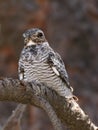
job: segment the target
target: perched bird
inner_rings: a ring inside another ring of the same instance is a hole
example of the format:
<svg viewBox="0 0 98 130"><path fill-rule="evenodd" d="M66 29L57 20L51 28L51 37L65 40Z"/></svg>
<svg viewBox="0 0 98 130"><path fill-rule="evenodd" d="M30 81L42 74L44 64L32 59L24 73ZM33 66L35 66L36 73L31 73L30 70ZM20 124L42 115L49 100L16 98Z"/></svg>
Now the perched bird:
<svg viewBox="0 0 98 130"><path fill-rule="evenodd" d="M23 33L24 41L24 47L21 53L19 61L19 69L18 67L19 73L19 79L22 80L29 82L36 81L40 83L43 83L50 88L56 91L59 95L64 97L68 99L72 98L74 97L72 92L73 90L70 85L68 79L68 75L65 68L64 64L59 54L54 51L49 45L48 41L47 41L43 32L43 31L37 28L33 28L28 30Z"/></svg>

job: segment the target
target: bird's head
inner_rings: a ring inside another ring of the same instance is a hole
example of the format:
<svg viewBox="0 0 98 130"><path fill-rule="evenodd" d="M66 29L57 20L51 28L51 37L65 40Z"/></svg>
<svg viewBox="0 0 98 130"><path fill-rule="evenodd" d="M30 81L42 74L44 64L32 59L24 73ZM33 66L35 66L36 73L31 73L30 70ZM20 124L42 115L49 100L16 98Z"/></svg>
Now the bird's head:
<svg viewBox="0 0 98 130"><path fill-rule="evenodd" d="M25 46L29 46L42 44L46 42L47 42L44 34L43 31L37 28L31 28L33 29L29 29L23 33L24 40Z"/></svg>

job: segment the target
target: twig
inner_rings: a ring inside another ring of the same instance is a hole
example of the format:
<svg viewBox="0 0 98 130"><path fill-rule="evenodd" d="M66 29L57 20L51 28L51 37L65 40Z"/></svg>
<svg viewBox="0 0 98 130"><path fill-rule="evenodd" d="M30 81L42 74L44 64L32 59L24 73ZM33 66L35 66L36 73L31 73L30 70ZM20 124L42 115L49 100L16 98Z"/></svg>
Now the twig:
<svg viewBox="0 0 98 130"><path fill-rule="evenodd" d="M26 106L27 105L19 104L13 112L11 116L10 116L8 120L5 124L2 130L21 130L20 123L21 118L26 107Z"/></svg>

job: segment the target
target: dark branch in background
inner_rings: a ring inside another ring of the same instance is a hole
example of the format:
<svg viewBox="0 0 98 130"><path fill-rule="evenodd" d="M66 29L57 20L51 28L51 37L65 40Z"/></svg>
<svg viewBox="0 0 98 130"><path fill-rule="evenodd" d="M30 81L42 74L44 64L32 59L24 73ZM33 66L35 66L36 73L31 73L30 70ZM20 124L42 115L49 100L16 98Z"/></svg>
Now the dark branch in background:
<svg viewBox="0 0 98 130"><path fill-rule="evenodd" d="M26 105L20 104L16 107L16 108L12 113L12 114L9 118L7 122L5 124L2 130L21 130L20 123L21 118L26 107Z"/></svg>
<svg viewBox="0 0 98 130"><path fill-rule="evenodd" d="M48 115L55 129L56 130L64 130L63 126L61 122L57 116L51 105L50 106L49 102L42 98L39 98L41 109L42 107L44 111L45 109L45 111Z"/></svg>
<svg viewBox="0 0 98 130"><path fill-rule="evenodd" d="M29 104L28 103L35 106L43 108L44 106L40 103L43 102L42 99L46 102L48 102L55 112L57 116L63 124L67 126L70 130L98 130L98 126L97 128L91 121L88 116L89 115L86 115L75 100L73 99L69 101L60 96L55 92L47 87L41 84L38 84L34 82L31 83L33 84L28 83L24 83L20 81L17 79L11 79L5 78L0 80L0 100L3 101L7 100L8 101L12 101L25 104ZM44 108L47 113L49 113L50 112L46 109L48 108ZM52 119L51 121L53 122ZM51 117L50 118L51 120Z"/></svg>

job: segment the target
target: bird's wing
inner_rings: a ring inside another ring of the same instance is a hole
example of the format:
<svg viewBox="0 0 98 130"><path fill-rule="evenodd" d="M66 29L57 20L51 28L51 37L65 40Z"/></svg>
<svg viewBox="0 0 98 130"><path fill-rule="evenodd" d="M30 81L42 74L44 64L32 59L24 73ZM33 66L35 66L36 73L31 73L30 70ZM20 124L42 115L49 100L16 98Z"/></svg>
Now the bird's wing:
<svg viewBox="0 0 98 130"><path fill-rule="evenodd" d="M55 74L59 76L66 84L72 91L72 87L71 89L68 79L68 75L66 71L64 63L59 54L57 53L50 52L49 55L48 59L48 63L52 68Z"/></svg>

